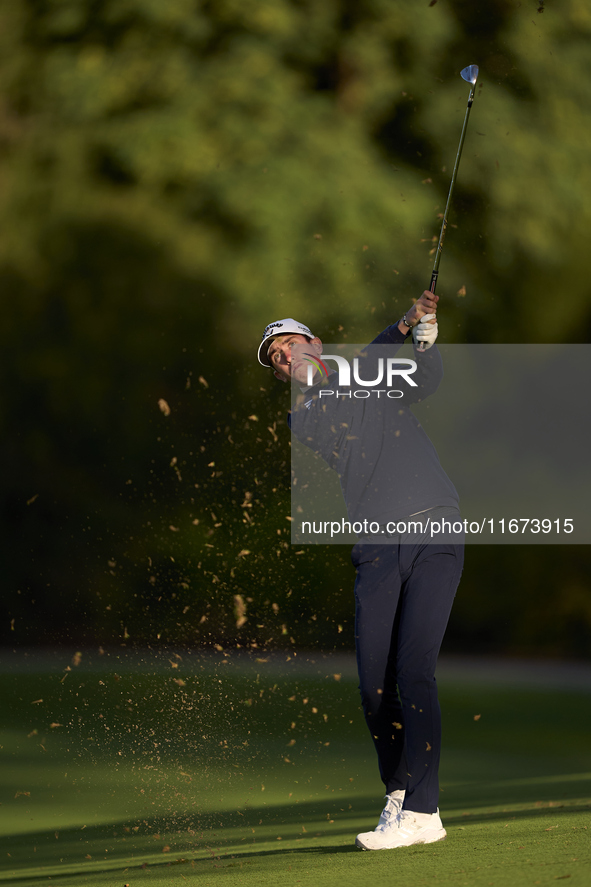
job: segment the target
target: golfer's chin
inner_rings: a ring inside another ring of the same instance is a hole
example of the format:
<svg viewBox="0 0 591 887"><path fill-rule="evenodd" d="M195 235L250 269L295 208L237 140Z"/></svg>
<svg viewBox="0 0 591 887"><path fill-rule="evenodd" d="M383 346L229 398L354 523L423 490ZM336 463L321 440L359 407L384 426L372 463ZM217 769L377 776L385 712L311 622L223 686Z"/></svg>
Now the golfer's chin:
<svg viewBox="0 0 591 887"><path fill-rule="evenodd" d="M304 387L308 385L308 364L303 363L291 368L291 380L299 385Z"/></svg>

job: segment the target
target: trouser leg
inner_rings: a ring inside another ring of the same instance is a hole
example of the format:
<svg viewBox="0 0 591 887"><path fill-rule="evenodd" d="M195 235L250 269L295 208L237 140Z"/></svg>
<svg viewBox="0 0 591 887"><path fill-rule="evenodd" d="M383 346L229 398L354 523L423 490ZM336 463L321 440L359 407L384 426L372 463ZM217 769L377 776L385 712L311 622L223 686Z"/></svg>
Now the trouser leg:
<svg viewBox="0 0 591 887"><path fill-rule="evenodd" d="M403 713L397 690L395 675L388 665L392 638L396 635L398 606L402 581L397 571L397 554L392 546L356 546L353 553L353 562L357 569L355 588L356 612L355 622L356 650L362 706L365 718L377 752L380 774L387 793L407 787Z"/></svg>
<svg viewBox="0 0 591 887"><path fill-rule="evenodd" d="M405 807L416 812L435 813L438 801L438 770L441 740L441 720L434 674L436 661L463 566L463 547L455 545L394 545L374 548L354 557L358 561L355 591L357 653L363 709L378 755L380 771L387 792L401 788L406 789Z"/></svg>
<svg viewBox="0 0 591 887"><path fill-rule="evenodd" d="M431 813L437 811L439 790L438 774L441 744L441 718L435 676L437 658L446 628L463 566L463 547L456 545L425 545L417 551L415 546L401 546L399 570L402 578L402 590L400 602L400 624L397 641L396 656L397 682L405 720L408 778L404 807L416 812Z"/></svg>

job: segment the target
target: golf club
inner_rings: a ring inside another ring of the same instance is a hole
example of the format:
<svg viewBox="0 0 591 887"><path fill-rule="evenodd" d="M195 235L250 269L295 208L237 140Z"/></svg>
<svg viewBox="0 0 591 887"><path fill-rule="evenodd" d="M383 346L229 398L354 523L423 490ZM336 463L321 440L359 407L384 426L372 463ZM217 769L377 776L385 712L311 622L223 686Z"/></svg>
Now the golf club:
<svg viewBox="0 0 591 887"><path fill-rule="evenodd" d="M470 92L455 162L453 170L439 238L432 272L429 290L434 294L439 272L439 266L447 223L447 218L464 142L469 117L475 93L475 87L479 71L478 65L469 65L460 72L462 79L471 84L471 88ZM424 344L420 343L418 346L418 351L425 351Z"/></svg>

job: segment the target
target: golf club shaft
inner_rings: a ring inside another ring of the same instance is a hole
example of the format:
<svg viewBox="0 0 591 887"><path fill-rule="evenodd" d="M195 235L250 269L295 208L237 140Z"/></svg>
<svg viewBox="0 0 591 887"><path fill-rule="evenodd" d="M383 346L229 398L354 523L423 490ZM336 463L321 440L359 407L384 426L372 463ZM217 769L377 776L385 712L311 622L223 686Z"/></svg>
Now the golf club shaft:
<svg viewBox="0 0 591 887"><path fill-rule="evenodd" d="M436 286L439 270L439 266L447 224L447 219L456 178L466 133L468 121L474 97L475 85L471 89L462 129L457 153L453 170L446 204L436 253L432 273L430 287L430 292L435 293Z"/></svg>
<svg viewBox="0 0 591 887"><path fill-rule="evenodd" d="M435 256L430 285L429 289L431 293L435 293L436 286L439 272L439 266L447 224L447 220L453 191L465 138L470 113L475 93L475 89L478 69L475 65L461 71L463 79L467 79L466 74L472 75L475 70L476 74L474 80L470 80L471 87L456 157L451 179L447 200L444 212L440 234ZM419 343L416 350L425 351L424 343Z"/></svg>

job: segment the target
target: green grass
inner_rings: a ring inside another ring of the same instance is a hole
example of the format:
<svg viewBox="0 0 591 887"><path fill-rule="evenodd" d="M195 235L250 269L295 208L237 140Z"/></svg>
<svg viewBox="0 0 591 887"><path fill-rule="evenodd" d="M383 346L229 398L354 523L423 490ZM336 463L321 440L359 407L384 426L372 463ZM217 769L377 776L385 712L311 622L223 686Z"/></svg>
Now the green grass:
<svg viewBox="0 0 591 887"><path fill-rule="evenodd" d="M564 879L588 887L591 858L591 713L587 694L541 690L518 691L468 683L439 686L445 725L440 809L449 837L442 844L362 854L353 847L355 833L375 827L384 794L359 707L355 680L348 668L336 680L329 660L306 673L292 661L279 668L275 661L244 664L231 657L192 663L172 657L157 664L81 665L69 672L34 660L27 671L3 673L0 689L3 717L0 788L0 880L26 887L43 883L111 887L184 884L271 885L401 885L545 885Z"/></svg>

